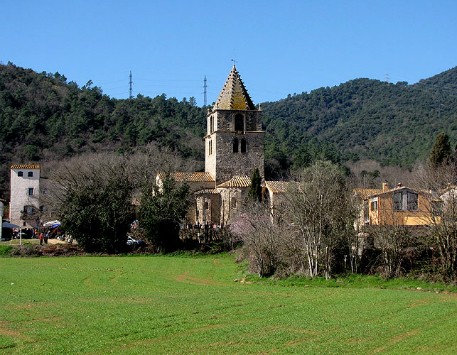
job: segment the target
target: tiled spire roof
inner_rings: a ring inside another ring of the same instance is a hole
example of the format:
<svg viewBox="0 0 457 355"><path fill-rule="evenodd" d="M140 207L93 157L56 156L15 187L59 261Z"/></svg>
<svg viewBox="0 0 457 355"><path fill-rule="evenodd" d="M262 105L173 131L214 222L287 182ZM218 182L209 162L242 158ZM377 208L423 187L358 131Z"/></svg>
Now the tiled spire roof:
<svg viewBox="0 0 457 355"><path fill-rule="evenodd" d="M214 109L233 110L257 110L253 103L245 87L235 66L234 65L215 104Z"/></svg>

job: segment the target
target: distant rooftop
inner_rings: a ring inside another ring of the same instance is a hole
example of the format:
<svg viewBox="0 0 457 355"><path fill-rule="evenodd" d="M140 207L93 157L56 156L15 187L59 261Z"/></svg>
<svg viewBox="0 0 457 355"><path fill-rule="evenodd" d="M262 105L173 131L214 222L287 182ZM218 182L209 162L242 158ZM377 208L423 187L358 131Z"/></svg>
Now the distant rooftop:
<svg viewBox="0 0 457 355"><path fill-rule="evenodd" d="M211 175L207 172L176 172L169 175L176 181L181 182L214 182L214 180ZM159 174L159 175L161 179L165 178L166 173L165 175L164 173Z"/></svg>
<svg viewBox="0 0 457 355"><path fill-rule="evenodd" d="M11 164L10 168L13 169L40 169L40 165L36 163L32 163L30 164Z"/></svg>
<svg viewBox="0 0 457 355"><path fill-rule="evenodd" d="M285 193L291 184L291 182L285 181L265 181L265 186L273 193Z"/></svg>

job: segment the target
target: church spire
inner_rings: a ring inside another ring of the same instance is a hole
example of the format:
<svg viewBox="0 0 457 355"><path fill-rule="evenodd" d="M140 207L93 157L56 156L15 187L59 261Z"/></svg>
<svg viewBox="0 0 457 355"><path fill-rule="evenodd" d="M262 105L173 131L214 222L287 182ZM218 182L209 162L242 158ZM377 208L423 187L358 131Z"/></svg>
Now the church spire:
<svg viewBox="0 0 457 355"><path fill-rule="evenodd" d="M231 110L257 110L253 103L243 83L234 63L222 90L215 104L214 109Z"/></svg>

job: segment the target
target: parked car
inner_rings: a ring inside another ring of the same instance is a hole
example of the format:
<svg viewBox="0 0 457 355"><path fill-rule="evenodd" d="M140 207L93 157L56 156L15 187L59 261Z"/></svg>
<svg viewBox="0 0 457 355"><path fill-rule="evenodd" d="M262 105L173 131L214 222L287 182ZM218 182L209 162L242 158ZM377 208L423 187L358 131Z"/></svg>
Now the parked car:
<svg viewBox="0 0 457 355"><path fill-rule="evenodd" d="M129 236L127 238L127 242L126 242L128 246L137 247L141 247L145 245L145 242L142 240L134 239L133 237Z"/></svg>

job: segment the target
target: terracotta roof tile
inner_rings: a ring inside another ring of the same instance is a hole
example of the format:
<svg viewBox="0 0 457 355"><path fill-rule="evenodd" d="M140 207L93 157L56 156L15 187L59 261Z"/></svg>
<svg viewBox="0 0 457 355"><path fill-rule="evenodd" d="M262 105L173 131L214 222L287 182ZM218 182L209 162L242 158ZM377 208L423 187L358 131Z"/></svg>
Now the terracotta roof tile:
<svg viewBox="0 0 457 355"><path fill-rule="evenodd" d="M247 176L233 176L231 179L217 186L217 188L237 188L241 187L242 188L249 187L251 184L251 178Z"/></svg>
<svg viewBox="0 0 457 355"><path fill-rule="evenodd" d="M265 186L273 193L285 193L290 185L291 183L292 182L282 181L265 181Z"/></svg>
<svg viewBox="0 0 457 355"><path fill-rule="evenodd" d="M11 164L10 168L13 169L40 169L40 164L36 163L32 163L30 164Z"/></svg>
<svg viewBox="0 0 457 355"><path fill-rule="evenodd" d="M171 174L172 178L179 182L213 182L215 181L211 175L207 172L176 172ZM162 180L165 176L164 173L159 174L159 175Z"/></svg>

